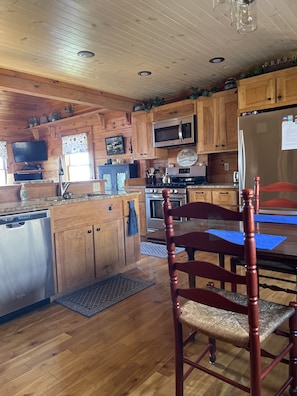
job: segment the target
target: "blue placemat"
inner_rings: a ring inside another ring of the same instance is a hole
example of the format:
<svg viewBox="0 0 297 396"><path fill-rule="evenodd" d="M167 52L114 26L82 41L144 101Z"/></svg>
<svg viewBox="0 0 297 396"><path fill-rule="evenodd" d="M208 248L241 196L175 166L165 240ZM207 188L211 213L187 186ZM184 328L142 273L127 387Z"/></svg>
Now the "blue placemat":
<svg viewBox="0 0 297 396"><path fill-rule="evenodd" d="M268 215L262 214L255 214L254 218L256 222L278 223L283 224L296 224L297 226L297 216L272 215L266 214Z"/></svg>
<svg viewBox="0 0 297 396"><path fill-rule="evenodd" d="M271 250L273 249L286 239L286 237L282 236L266 234L255 234L256 248L266 250ZM205 232L215 235L228 241L236 244L243 245L244 243L244 233L239 231L232 231L222 230L210 229Z"/></svg>

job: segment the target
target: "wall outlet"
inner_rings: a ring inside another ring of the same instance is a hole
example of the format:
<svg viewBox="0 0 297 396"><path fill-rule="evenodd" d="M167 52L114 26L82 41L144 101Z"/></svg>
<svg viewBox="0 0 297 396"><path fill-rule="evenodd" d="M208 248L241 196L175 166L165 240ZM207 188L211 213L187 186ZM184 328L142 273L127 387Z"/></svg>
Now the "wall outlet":
<svg viewBox="0 0 297 396"><path fill-rule="evenodd" d="M92 183L93 189L94 194L96 192L101 192L101 184L99 183Z"/></svg>
<svg viewBox="0 0 297 396"><path fill-rule="evenodd" d="M228 162L224 162L224 169L225 171L229 171L229 163Z"/></svg>

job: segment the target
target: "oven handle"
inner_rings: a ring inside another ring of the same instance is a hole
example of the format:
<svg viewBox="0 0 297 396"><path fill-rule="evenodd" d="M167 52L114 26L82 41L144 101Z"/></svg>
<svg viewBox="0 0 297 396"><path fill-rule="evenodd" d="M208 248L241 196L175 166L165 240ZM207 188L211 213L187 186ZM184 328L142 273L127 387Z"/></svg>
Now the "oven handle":
<svg viewBox="0 0 297 396"><path fill-rule="evenodd" d="M162 194L148 194L146 195L147 199L156 199L163 200ZM185 194L171 194L170 199L173 200L178 200L183 199L185 198Z"/></svg>

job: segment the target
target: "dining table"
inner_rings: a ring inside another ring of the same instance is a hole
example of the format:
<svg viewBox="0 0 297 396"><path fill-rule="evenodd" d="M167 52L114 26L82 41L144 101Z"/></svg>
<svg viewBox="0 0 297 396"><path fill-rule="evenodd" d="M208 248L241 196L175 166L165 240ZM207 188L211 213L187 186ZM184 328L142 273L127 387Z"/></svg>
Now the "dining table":
<svg viewBox="0 0 297 396"><path fill-rule="evenodd" d="M265 215L255 215L255 234L257 254L257 258L279 262L285 262L291 269L296 271L297 276L297 216L285 216ZM243 242L243 226L242 222L227 221L218 219L210 219L206 220L198 219L191 219L185 222L175 223L174 228L175 235L198 231L203 232L212 232L216 235L222 237L229 234L242 235L242 244ZM151 242L162 244L166 243L165 234L165 229L147 233L147 240ZM194 259L195 250L185 246L189 259ZM225 259L224 254L219 254L219 265L224 267ZM195 284L193 277L189 283ZM231 237L230 241L235 242ZM259 243L257 247L257 239Z"/></svg>

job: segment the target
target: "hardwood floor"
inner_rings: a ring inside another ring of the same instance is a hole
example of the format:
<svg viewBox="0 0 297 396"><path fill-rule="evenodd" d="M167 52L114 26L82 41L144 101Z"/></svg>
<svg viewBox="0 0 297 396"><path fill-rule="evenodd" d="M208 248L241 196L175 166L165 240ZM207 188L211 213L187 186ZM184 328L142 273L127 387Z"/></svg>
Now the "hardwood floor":
<svg viewBox="0 0 297 396"><path fill-rule="evenodd" d="M88 319L57 304L53 303L8 322L0 325L0 395L11 396L127 396L174 396L174 361L171 304L169 300L169 285L166 260L143 255L135 270L129 271L130 275L155 281L154 285L122 302ZM234 396L246 394L198 371L190 376L186 383L185 396ZM228 371L232 377L246 381L248 373L247 353L235 348L219 344L216 369L223 372ZM281 365L274 375L266 379L263 389L263 396L271 396L274 392L275 384L280 383L288 366ZM265 289L261 294L263 298L273 298L280 302L286 302L295 297L284 293L274 293ZM194 344L198 348L203 338L199 336ZM234 359L240 357L239 362Z"/></svg>

